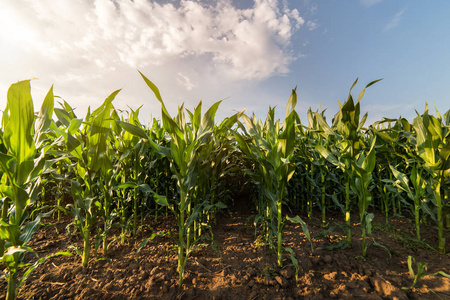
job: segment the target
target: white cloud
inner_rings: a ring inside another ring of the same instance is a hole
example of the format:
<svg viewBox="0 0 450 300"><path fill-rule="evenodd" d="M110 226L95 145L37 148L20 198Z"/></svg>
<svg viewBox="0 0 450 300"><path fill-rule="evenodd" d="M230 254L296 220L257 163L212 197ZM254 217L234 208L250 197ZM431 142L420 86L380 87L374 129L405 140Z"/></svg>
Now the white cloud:
<svg viewBox="0 0 450 300"><path fill-rule="evenodd" d="M292 36L305 22L297 9L289 9L286 1L268 0L256 0L251 8L237 9L230 0L204 3L200 1L186 0L166 2L143 0L99 0L59 1L45 0L39 1L17 0L3 2L0 14L0 59L3 69L9 71L0 73L0 89L5 92L8 84L18 80L34 77L42 78L32 84L43 90L45 85L54 82L64 96L76 99L78 105L91 104L94 97L106 97L112 83L121 87L134 86L131 79L139 78L136 69L168 81L164 85L171 86L171 93L212 88L242 81L256 81L288 73L290 63L302 55L290 49ZM131 92L134 97L138 97L138 92ZM309 23L310 31L315 23Z"/></svg>
<svg viewBox="0 0 450 300"><path fill-rule="evenodd" d="M402 18L405 11L405 9L402 9L402 10L395 14L391 20L386 25L384 29L386 31L388 31L398 26Z"/></svg>
<svg viewBox="0 0 450 300"><path fill-rule="evenodd" d="M364 6L369 7L377 4L383 1L384 0L360 0L360 3Z"/></svg>
<svg viewBox="0 0 450 300"><path fill-rule="evenodd" d="M306 23L306 27L307 26L309 31L311 31L316 30L319 26L320 25L316 22L313 21L309 21Z"/></svg>
<svg viewBox="0 0 450 300"><path fill-rule="evenodd" d="M289 62L293 59L285 49L289 46L292 33L304 22L296 9L282 13L278 7L278 0L256 0L253 8L244 10L235 9L228 1L220 1L214 6L205 6L195 1L181 0L179 8L170 3L162 5L144 0L118 0L114 2L110 0L84 1L58 1L56 6L52 1L33 1L19 0L9 6L19 17L19 24L14 25L21 30L33 41L33 49L29 49L45 56L51 56L53 60L61 60L68 57L79 57L88 61L98 60L123 63L133 68L161 64L176 57L194 57L199 55L210 54L217 66L228 70L233 69L245 79L264 78L280 72L284 73ZM15 34L2 35L2 40L14 40L15 36L26 36L22 33L16 31ZM22 7L26 7L26 16L20 12ZM247 60L249 52L254 60Z"/></svg>

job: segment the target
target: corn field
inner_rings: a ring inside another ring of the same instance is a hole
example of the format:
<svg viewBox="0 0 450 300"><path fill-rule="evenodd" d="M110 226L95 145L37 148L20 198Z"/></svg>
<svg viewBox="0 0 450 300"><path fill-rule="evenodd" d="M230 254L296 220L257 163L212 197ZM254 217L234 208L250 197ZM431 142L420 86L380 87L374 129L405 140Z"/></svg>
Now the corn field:
<svg viewBox="0 0 450 300"><path fill-rule="evenodd" d="M386 225L395 214L410 218L414 224L416 240L422 241L421 227L425 224L434 226L438 243L429 246L446 255L446 240L450 227L450 112L430 114L428 106L412 120L386 118L371 125L366 124L367 114L361 115L361 101L366 89L379 80L369 83L355 101L350 90L348 98L340 107L331 122L326 119L324 111L308 111L306 124L296 112L297 90L293 90L288 100L284 119L275 119L275 108L269 108L265 120L241 111L216 123L215 117L221 101L204 110L201 102L191 110L181 105L175 117L170 115L158 89L148 78L141 74L144 81L155 98L154 105L161 107L161 117L146 125L139 121L139 109L121 112L114 107L114 99L120 91L115 91L99 106L80 118L66 101L57 103L51 87L38 113L33 106L29 80L12 84L7 93L7 105L3 112L0 134L1 217L0 224L0 251L7 287L6 299L17 299L20 289L32 272L48 259L60 255L80 255L82 268L86 268L100 253L106 253L113 240L110 233L113 228L119 228L121 233L117 243L124 243L129 236L136 236L147 220L173 214L178 230L176 234L178 285L182 285L187 261L198 248L213 244L214 238L212 229L218 216L232 206L237 192L247 191L247 200L254 208L253 222L256 235L274 255L280 269L285 263L283 257L289 253L294 266L296 261L293 251L284 245L283 234L287 223L300 224L313 250L314 246L308 228L308 220L319 217L324 230L330 226L328 215L337 212L342 215L346 238L338 243L341 250L361 242L362 257L366 257L373 247L385 247L371 241L374 212L381 212ZM66 233L81 241L83 246L41 258L28 244L45 218L59 219L68 214L72 220ZM351 215L358 216L362 240L352 240ZM142 241L141 247L153 242L151 238Z"/></svg>

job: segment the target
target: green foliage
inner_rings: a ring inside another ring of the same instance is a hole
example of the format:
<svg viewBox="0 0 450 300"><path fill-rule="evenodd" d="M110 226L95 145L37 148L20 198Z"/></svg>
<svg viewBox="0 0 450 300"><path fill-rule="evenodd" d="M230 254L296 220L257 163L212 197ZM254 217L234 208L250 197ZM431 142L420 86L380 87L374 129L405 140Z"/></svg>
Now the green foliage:
<svg viewBox="0 0 450 300"><path fill-rule="evenodd" d="M19 288L32 271L47 258L40 258L34 263L22 265L24 255L35 254L27 244L38 229L41 218L55 212L71 213L73 220L67 229L69 234L75 233L83 240L83 248L75 249L85 267L93 260L106 260L96 256L100 248L105 255L112 241L108 238L109 230L115 226L122 228L119 242L124 243L128 235L137 236L149 216L156 220L161 215L174 214L178 227L177 241L179 284L182 284L187 258L208 241L214 247L213 227L217 213L230 207L241 197L250 202L256 212L254 220L256 239L276 253L278 267L282 267L282 253L288 252L297 275L299 266L292 249L283 247L283 235L287 221L299 224L314 250L307 224L300 216L310 219L319 211L323 228L329 227L327 213L338 210L343 213L345 239L324 249L344 249L351 246L351 214L357 208L361 225L363 258L367 255L366 235L371 235L374 211L382 210L388 227L390 217L407 212L414 217L417 239L413 242L402 238L413 247L428 245L420 239L420 224L432 220L438 227L438 250L445 254L445 220L450 221L450 109L442 117L436 110L436 117L429 114L428 107L410 123L404 118L383 120L366 127L367 113L361 116L361 101L365 88L354 102L351 92L357 82L352 85L347 100L342 103L329 126L324 110L307 113L308 124L303 126L296 111L297 91L293 89L286 106L284 120L275 119L275 108L269 108L265 120L239 112L216 124L215 117L222 101L217 101L202 114L202 101L190 111L181 105L173 118L170 114L157 87L141 73L143 79L155 96L161 108L161 119L154 119L147 127L139 122L139 109L120 112L112 104L119 91L115 91L97 108L88 111L84 118L78 118L70 105L63 100L59 108L54 108L53 88L48 92L38 113L34 114L29 81L22 81L10 86L0 129L0 247L1 261L6 267L8 284L7 299L16 299ZM136 260L141 249L162 233L154 233L140 243L136 252ZM426 264L419 264L413 285L425 274ZM20 267L28 268L21 279L17 274ZM373 240L372 244L390 253L389 249ZM93 248L91 235L94 231L96 236ZM379 80L367 84L368 88Z"/></svg>
<svg viewBox="0 0 450 300"><path fill-rule="evenodd" d="M442 271L438 271L434 273L426 273L428 264L427 262L417 262L416 264L417 268L417 272L414 272L413 265L414 262L415 264L415 258L411 256L408 256L408 268L410 275L413 280L413 284L409 287L403 287L403 289L413 289L419 280L423 277L429 275L433 276L440 275L450 279L450 275Z"/></svg>
<svg viewBox="0 0 450 300"><path fill-rule="evenodd" d="M448 212L446 208L450 206L450 202L442 191L443 186L450 176L450 132L449 127L444 125L438 111L437 112L438 118L428 114L428 106L427 104L424 113L418 116L414 119L413 126L416 132L416 149L418 156L423 160L423 167L431 176L427 184L433 191L433 197L432 201L436 208L436 219L438 230L438 248L441 253L445 254L445 244L444 221Z"/></svg>
<svg viewBox="0 0 450 300"><path fill-rule="evenodd" d="M29 81L22 81L10 86L7 96L7 106L3 114L2 125L4 129L2 137L3 150L0 154L1 182L0 193L2 197L0 228L0 252L1 256L0 261L6 267L8 285L6 299L16 299L19 289L23 282L29 275L43 260L38 260L34 265L30 266L21 279L18 278L18 269L24 266L22 262L26 253L35 253L27 244L33 235L38 229L42 214L38 214L36 218L24 225L30 216L26 210L36 201L41 185L40 176L50 167L53 161L46 161L46 151L49 147L37 148L35 142L35 136L41 146L43 144L41 140L50 123L53 101L52 89L48 93L38 117L38 129L34 128L34 114Z"/></svg>
<svg viewBox="0 0 450 300"><path fill-rule="evenodd" d="M258 205L259 219L264 221L267 243L272 246L272 237L276 235L277 243L277 256L278 265L282 267L282 237L284 217L282 213L282 205L285 200L286 188L295 171L295 159L294 154L296 139L296 122L300 120L295 110L297 99L296 89L294 89L286 105L286 115L282 124L274 118L275 110L270 107L264 124L257 121L255 115L251 118L246 115L241 115L244 123L239 125L242 133L236 132L233 133L236 140L243 154L250 158L257 170L247 170L255 183L263 189L263 194Z"/></svg>
<svg viewBox="0 0 450 300"><path fill-rule="evenodd" d="M202 221L211 209L222 207L221 203L214 203L202 199L206 191L211 188L211 181L202 174L204 162L208 162L208 157L212 150L222 146L215 136L215 132L220 132L223 128L215 128L214 118L221 101L214 103L202 117L201 113L202 105L201 101L194 109L193 113L185 109L183 105L179 107L177 116L172 118L166 108L159 91L155 85L141 73L142 77L161 105L162 124L165 131L170 137L166 146L162 146L148 139L153 150L160 155L168 158L171 163L171 171L176 179L179 198L176 206L167 206L172 208L177 219L179 232L178 243L178 263L179 283L181 287L185 267L188 256L200 245L196 242L200 239L202 230L204 226ZM238 118L240 113L222 123L225 130L231 128ZM159 203L167 204L161 197L157 197ZM215 175L220 177L223 173L219 172ZM189 123L186 118L186 111L189 117ZM213 158L214 164L216 164L215 158Z"/></svg>

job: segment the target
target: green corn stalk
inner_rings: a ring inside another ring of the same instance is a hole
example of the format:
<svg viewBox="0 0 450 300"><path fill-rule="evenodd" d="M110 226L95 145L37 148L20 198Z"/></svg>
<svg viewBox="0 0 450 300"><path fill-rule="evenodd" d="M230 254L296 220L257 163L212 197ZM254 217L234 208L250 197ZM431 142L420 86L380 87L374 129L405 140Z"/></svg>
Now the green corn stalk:
<svg viewBox="0 0 450 300"><path fill-rule="evenodd" d="M309 195L307 203L308 207L307 209L308 213L308 218L311 219L312 217L313 210L313 206L315 191L314 191L317 185L315 182L314 178L315 172L315 166L314 162L311 162L309 166L309 178L311 179L310 182L309 187L310 185Z"/></svg>
<svg viewBox="0 0 450 300"><path fill-rule="evenodd" d="M450 275L442 271L438 271L434 273L427 273L427 271L428 263L426 262L416 262L415 258L411 256L408 256L408 261L407 259L409 273L413 281L412 285L409 287L405 287L401 288L406 290L413 289L420 279L425 276L429 275L433 276L440 275L450 279ZM414 272L413 265L415 262L417 266L417 272Z"/></svg>
<svg viewBox="0 0 450 300"><path fill-rule="evenodd" d="M125 176L123 179L125 183L133 182L137 186L144 184L144 180L140 174L142 174L143 164L146 158L145 154L149 146L146 141L131 133L125 130L121 137L123 147L124 157L122 167L130 170L129 177ZM133 192L132 209L133 214L132 233L135 237L137 233L139 211L139 200L138 193L139 189L134 188ZM131 110L129 120L127 123L140 129L143 127L138 119L139 109L135 111ZM126 124L123 121L118 124ZM147 188L143 189L147 191Z"/></svg>
<svg viewBox="0 0 450 300"><path fill-rule="evenodd" d="M123 191L131 189L133 197L133 201L132 207L133 211L133 232L135 229L134 230L135 223L137 227L137 217L138 213L137 200L134 199L138 193L139 191L143 194L154 194L154 192L150 187L149 185L145 183L140 184L139 185L137 180L132 180L134 181L123 183L122 183L114 187L113 190L121 190ZM134 236L137 233L133 233Z"/></svg>
<svg viewBox="0 0 450 300"><path fill-rule="evenodd" d="M50 127L53 110L53 89L49 91L44 101L36 122L34 114L29 80L10 85L7 95L7 106L3 114L2 125L4 129L2 140L4 152L0 152L0 166L2 173L0 192L3 198L2 213L2 219L0 223L1 255L0 262L5 265L7 272L7 289L6 300L16 299L20 287L29 274L43 259L39 260L23 275L22 279L18 279L18 269L21 268L25 253L34 253L27 243L38 229L41 215L24 225L29 215L27 210L37 199L40 187L40 177L51 165L54 161L46 159L45 152L50 147L39 147L44 144L45 132Z"/></svg>
<svg viewBox="0 0 450 300"><path fill-rule="evenodd" d="M198 156L199 149L209 141L213 133L214 125L214 117L221 101L214 103L202 117L201 114L201 101L191 115L191 123L186 122L184 104L179 108L177 117L174 119L169 115L158 89L150 80L140 73L147 85L153 92L161 105L162 120L164 129L170 137L169 147L160 146L148 139L152 148L161 155L169 158L172 163L172 171L176 179L179 190L179 198L178 207L176 213L179 230L178 245L178 262L179 284L181 287L187 258L196 247L193 241L192 228L191 226L203 209L202 206L193 207L192 199L192 195L199 184L197 176L200 162ZM135 130L132 126L128 126L128 130ZM135 132L144 138L143 133Z"/></svg>
<svg viewBox="0 0 450 300"><path fill-rule="evenodd" d="M116 151L119 158L115 165L116 170L116 182L121 184L112 188L119 193L119 205L116 212L120 215L120 224L122 229L121 238L121 242L124 243L125 237L130 227L127 221L128 216L127 212L129 208L127 199L130 199L132 203L131 209L132 213L131 234L135 236L137 232L138 218L138 189L139 183L138 179L141 168L141 149L145 148L143 140L129 132L125 130L120 130L116 135ZM148 136L143 130L141 125L137 119L138 111L130 111L129 121L115 119L116 124L121 128L128 125L133 125L141 131L143 135Z"/></svg>
<svg viewBox="0 0 450 300"><path fill-rule="evenodd" d="M321 170L321 185L322 183L321 192L321 197L322 215L322 227L326 227L328 224L328 222L326 220L326 203L325 184L325 175L326 169L325 171L322 167Z"/></svg>
<svg viewBox="0 0 450 300"><path fill-rule="evenodd" d="M321 177L318 179L312 174L311 175L312 180L311 184L320 187L321 195L320 196L320 202L322 221L322 227L327 227L326 214L326 184L325 180L326 176L330 173L327 164L327 160L321 155L318 152L313 146L317 144L329 149L334 144L328 139L326 135L321 134L321 129L318 123L316 116L310 109L307 114L309 124L306 130L308 137L308 143L311 147L310 155L311 165L311 173L312 173L315 165L319 171L318 174ZM312 205L310 205L308 217L311 218L312 209ZM322 119L324 120L324 116L325 110L320 113ZM320 186L315 183L320 181ZM332 143L329 146L328 143Z"/></svg>
<svg viewBox="0 0 450 300"><path fill-rule="evenodd" d="M392 166L390 166L391 172L397 180L393 183L400 189L406 192L409 198L413 200L414 206L414 210L416 233L417 239L420 240L421 239L420 228L420 212L423 198L426 191L426 184L423 178L421 170L414 166L411 171L410 178L405 174L399 171ZM409 182L413 183L411 188Z"/></svg>
<svg viewBox="0 0 450 300"><path fill-rule="evenodd" d="M332 164L341 169L345 175L345 214L347 243L352 244L351 231L351 218L350 218L352 203L350 196L350 186L354 179L354 175L353 166L355 165L356 157L359 152L363 142L363 138L361 130L367 118L367 112L360 120L360 101L365 93L365 89L382 79L370 82L360 93L355 105L351 92L358 80L358 78L351 87L347 101L343 104L339 103L340 109L335 116L331 128L320 113L315 113L322 134L328 139L332 139L337 149L328 149L321 145L316 145L315 148L320 154Z"/></svg>
<svg viewBox="0 0 450 300"><path fill-rule="evenodd" d="M232 190L226 184L225 176L240 170L230 158L230 153L235 150L232 142L234 139L230 133L232 127L243 112L240 112L230 117L225 119L213 129L214 133L199 149L198 156L201 162L199 166L198 177L199 184L193 196L196 205L204 203L204 210L200 215L198 220L194 221L194 239L200 238L203 228L209 228L207 224L213 224L216 211L227 207L224 203L227 199L232 200ZM192 124L194 130L201 124L194 122ZM193 121L193 114L188 111Z"/></svg>
<svg viewBox="0 0 450 300"><path fill-rule="evenodd" d="M367 210L371 202L372 198L369 191L369 186L372 182L372 173L375 167L376 160L375 151L376 136L374 136L369 150L367 156L362 152L358 156L357 160L353 162L354 181L352 187L358 196L358 205L360 214L360 218L362 234L362 256L365 257L367 249L366 236L366 231L371 236L371 222L373 218L373 214L368 214Z"/></svg>
<svg viewBox="0 0 450 300"><path fill-rule="evenodd" d="M381 200L380 206L385 215L385 220L386 226L389 222L389 214L391 203L396 210L397 208L395 200L397 198L398 190L392 186L392 173L390 169L391 166L399 164L399 159L402 159L399 149L402 147L400 138L402 138L401 131L399 127L400 123L399 120L391 119L385 119L382 121L376 122L370 126L370 133L375 135L378 137L377 142L377 158L379 162L375 174L374 180L379 192ZM391 127L391 122L395 121L395 127ZM384 128L386 123L388 124L388 128ZM389 175L389 179L385 178Z"/></svg>
<svg viewBox="0 0 450 300"><path fill-rule="evenodd" d="M265 179L262 183L264 188L267 201L265 210L267 218L271 224L272 219L276 219L277 255L277 264L282 267L282 238L284 218L282 211L282 205L285 197L285 193L288 182L292 177L295 171L294 153L296 137L296 123L299 118L295 110L297 99L296 89L294 89L287 103L285 119L281 125L274 118L274 109L270 109L267 118L263 127L259 125L255 118L250 118L245 115L241 115L247 127L240 128L249 136L248 140L242 135L236 132L234 134L235 138L244 154L253 159L256 164L258 164L259 177ZM269 239L271 228L273 225L269 225L267 229Z"/></svg>
<svg viewBox="0 0 450 300"><path fill-rule="evenodd" d="M416 134L416 149L418 156L423 160L423 168L431 175L431 179L427 183L429 187L433 190L433 201L436 207L436 218L438 230L438 251L445 254L445 234L444 223L446 211L445 208L447 204L442 192L442 185L450 176L450 130L444 125L438 111L438 118L428 114L428 105L426 105L425 112L414 119L413 124ZM450 115L449 111L446 116Z"/></svg>
<svg viewBox="0 0 450 300"><path fill-rule="evenodd" d="M78 131L82 121L67 112L60 111L56 114L61 123L66 123L67 130L55 129L64 138L66 145L66 153L76 164L75 168L78 178L72 180L71 189L71 193L74 200L74 204L69 204L69 208L75 219L74 224L79 231L83 239L82 266L87 267L89 263L90 255L90 231L97 218L98 208L103 206L99 201L99 193L108 193L108 189L101 185L105 184L104 174L108 174L108 170L112 168L111 160L108 156L108 140L112 130L111 126L116 118L115 114L115 110L112 102L120 90L117 90L108 97L101 106L91 113L89 110L84 120L85 125L82 131Z"/></svg>

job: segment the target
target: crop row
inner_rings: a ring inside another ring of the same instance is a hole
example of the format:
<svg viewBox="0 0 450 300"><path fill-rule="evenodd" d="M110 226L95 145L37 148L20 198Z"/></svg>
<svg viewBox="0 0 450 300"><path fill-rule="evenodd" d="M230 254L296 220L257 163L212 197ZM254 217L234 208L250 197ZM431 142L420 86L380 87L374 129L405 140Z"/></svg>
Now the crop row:
<svg viewBox="0 0 450 300"><path fill-rule="evenodd" d="M366 256L374 210L382 211L387 223L393 214L411 215L415 223L417 240L421 240L420 225L425 222L436 223L438 240L437 251L445 253L446 230L450 227L450 109L443 116L429 114L428 107L411 122L405 119L385 119L365 127L366 114L361 117L360 104L365 88L355 102L351 92L329 125L323 112L308 111L308 124L302 124L296 111L297 97L295 88L287 103L284 120L275 119L275 108L269 108L266 119L260 120L241 111L216 124L214 117L221 101L214 104L203 114L201 101L192 111L180 106L175 117L170 115L156 86L141 74L161 105L161 118L145 126L138 121L139 109L122 113L114 108L113 101L119 91L112 93L99 107L80 119L65 100L56 108L52 87L45 98L38 114L34 113L29 81L18 82L9 88L0 133L0 165L1 189L0 252L8 283L6 299L16 299L20 287L32 271L47 258L40 258L32 264L24 264L24 256L34 251L27 244L38 229L42 218L54 215L59 219L61 213L70 213L73 220L68 230L69 234L78 234L83 242L83 249L73 248L82 257L82 266L86 267L100 248L106 254L111 241L110 230L114 227L121 228L120 242L136 234L147 218L158 218L158 214L171 212L175 215L178 227L177 239L179 284L181 285L187 258L198 248L213 238L212 227L217 212L229 207L238 193L244 193L255 208L254 223L258 234L267 246L277 254L277 264L282 267L282 255L288 251L295 263L294 251L283 247L283 232L286 222L301 223L305 235L309 238L307 224L297 213L311 218L318 210L324 228L328 226L327 215L330 211L341 211L345 222L346 239L338 246L344 248L352 245L350 215L358 212L362 231L362 255Z"/></svg>

